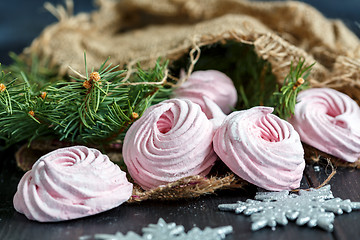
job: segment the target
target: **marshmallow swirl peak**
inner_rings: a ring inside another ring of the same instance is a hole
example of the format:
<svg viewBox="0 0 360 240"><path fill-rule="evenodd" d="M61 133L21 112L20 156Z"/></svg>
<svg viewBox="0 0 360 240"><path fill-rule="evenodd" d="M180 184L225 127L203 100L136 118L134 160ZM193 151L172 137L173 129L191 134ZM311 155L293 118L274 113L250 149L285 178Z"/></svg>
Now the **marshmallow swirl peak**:
<svg viewBox="0 0 360 240"><path fill-rule="evenodd" d="M357 103L348 96L333 89L325 88L313 88L300 92L297 98L298 103L295 106L294 116L289 120L300 135L302 141L324 152L332 155L349 162L354 162L360 159L360 109Z"/></svg>
<svg viewBox="0 0 360 240"><path fill-rule="evenodd" d="M139 120L132 124L125 137L123 148L123 155L124 161L132 178L144 189L150 189L167 183L172 182L184 177L195 175L205 175L209 172L217 157L212 148L212 140L214 132L212 123L207 118L205 114L201 111L200 106L188 100L171 99L162 102L147 109Z"/></svg>
<svg viewBox="0 0 360 240"><path fill-rule="evenodd" d="M213 142L215 151L223 162L236 174L240 177L251 183L268 190L277 191L299 188L305 165L304 154L299 135L289 123L272 114L273 108L267 107L255 107L248 110L234 112L225 118L224 122L218 129L215 134Z"/></svg>
<svg viewBox="0 0 360 240"><path fill-rule="evenodd" d="M237 99L237 94L236 90L232 81L228 76L221 72L216 70L207 70L205 71L196 71L191 74L187 81L178 88L174 90L174 96L177 98L188 99L200 105L202 111L206 114L208 118L212 118L211 114L203 99L205 97L211 100L217 104L221 109L226 114L230 113L232 108L236 105ZM184 78L185 74L182 72L180 78Z"/></svg>
<svg viewBox="0 0 360 240"><path fill-rule="evenodd" d="M58 149L43 156L33 165L32 169L25 174L20 181L13 201L15 209L19 212L25 214L27 218L42 222L50 222L74 219L96 214L113 208L118 206L129 199L132 193L132 184L127 181L125 172L121 171L119 167L110 161L108 157L95 149L89 148L82 146L71 147Z"/></svg>

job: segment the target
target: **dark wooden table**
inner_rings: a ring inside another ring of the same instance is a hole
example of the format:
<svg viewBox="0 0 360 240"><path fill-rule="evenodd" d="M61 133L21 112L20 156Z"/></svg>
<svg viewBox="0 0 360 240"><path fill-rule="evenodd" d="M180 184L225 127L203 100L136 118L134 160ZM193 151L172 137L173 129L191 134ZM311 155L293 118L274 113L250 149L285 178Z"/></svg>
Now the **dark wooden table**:
<svg viewBox="0 0 360 240"><path fill-rule="evenodd" d="M291 221L286 227L278 226L275 231L267 228L254 232L250 230L251 223L249 217L228 212L222 212L217 209L218 204L225 203L232 203L254 197L256 191L256 187L250 186L243 190L229 191L221 191L214 195L210 195L194 199L181 201L170 201L164 202L148 201L140 203L124 204L114 209L97 215L70 221L55 223L40 223L28 220L25 216L16 212L13 207L12 200L17 185L23 173L17 169L13 155L14 148L1 153L0 194L1 198L0 205L0 239L32 239L36 240L49 239L77 239L81 236L102 233L114 234L118 231L125 233L129 231L134 231L140 234L141 228L146 226L150 223L156 223L161 216L165 221L184 225L186 231L196 226L202 229L207 226L214 227L229 225L233 226L234 232L225 239L289 239L293 240L324 239L360 239L360 211L355 211L349 214L344 214L336 217L334 224L334 232L330 233L318 228L299 227ZM360 201L360 170L338 168L336 174L330 182L334 196L355 201ZM302 183L300 188L316 187L326 179L332 169L321 166L319 171L312 165L307 165Z"/></svg>

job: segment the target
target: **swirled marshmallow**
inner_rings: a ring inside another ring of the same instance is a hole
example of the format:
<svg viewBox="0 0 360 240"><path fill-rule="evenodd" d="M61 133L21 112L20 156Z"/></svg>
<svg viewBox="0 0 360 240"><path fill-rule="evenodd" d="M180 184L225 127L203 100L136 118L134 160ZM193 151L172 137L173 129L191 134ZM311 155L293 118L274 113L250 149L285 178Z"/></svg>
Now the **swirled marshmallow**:
<svg viewBox="0 0 360 240"><path fill-rule="evenodd" d="M304 156L304 151L301 144L299 135L289 123L272 114L273 109L269 107L255 107L248 110L234 112L227 116L222 124L218 129L215 134L213 142L215 151L223 162L237 175L247 181L262 188L273 191L278 191L297 188L299 187L305 165Z"/></svg>
<svg viewBox="0 0 360 240"><path fill-rule="evenodd" d="M192 73L185 83L184 83L178 88L174 90L174 96L177 98L188 99L200 105L202 110L207 116L208 118L212 118L211 114L204 101L202 97L207 97L218 105L221 109L226 114L230 113L232 108L235 107L237 100L237 93L233 83L231 79L223 73L219 71L215 70L208 70L204 71L196 71ZM185 78L183 71L180 78Z"/></svg>
<svg viewBox="0 0 360 240"><path fill-rule="evenodd" d="M289 120L298 132L302 141L324 152L349 162L356 162L360 157L360 109L356 102L346 95L333 89L325 88L314 88L300 92L297 98L298 103L295 106L294 116Z"/></svg>
<svg viewBox="0 0 360 240"><path fill-rule="evenodd" d="M207 118L198 105L188 100L174 99L170 99L153 106L147 109L139 120L132 124L126 134L123 147L123 155L124 161L132 178L144 189L150 189L179 179L187 176L198 175L205 175L209 172L217 157L213 150L212 144L212 140L214 132L212 123Z"/></svg>
<svg viewBox="0 0 360 240"><path fill-rule="evenodd" d="M89 148L82 146L76 146L74 147L62 148L51 152L43 156L33 165L32 169L23 176L19 184L15 195L13 201L15 209L19 212L25 214L27 218L42 222L50 222L67 220L79 218L99 213L113 208L118 206L130 198L132 191L132 184L128 182L125 172L121 171L119 167L110 161L108 157L95 149Z"/></svg>

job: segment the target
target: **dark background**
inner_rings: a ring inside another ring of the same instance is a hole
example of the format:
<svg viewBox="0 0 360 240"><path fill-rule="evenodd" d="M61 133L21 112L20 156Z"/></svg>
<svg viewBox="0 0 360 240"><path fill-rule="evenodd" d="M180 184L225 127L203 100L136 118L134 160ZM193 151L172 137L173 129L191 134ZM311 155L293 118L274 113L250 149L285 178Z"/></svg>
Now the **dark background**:
<svg viewBox="0 0 360 240"><path fill-rule="evenodd" d="M46 0L13 0L9 1L1 0L0 3L0 63L9 64L10 60L8 53L11 51L18 53L22 52L23 48L30 45L32 40L39 35L46 26L57 21L57 19L48 12L43 6L43 5ZM302 0L312 5L322 12L327 18L339 18L343 20L347 26L360 36L360 29L355 22L360 22L360 0ZM88 12L96 9L96 5L90 0L74 0L74 7L75 13L82 12ZM64 4L64 0L47 0L54 4Z"/></svg>
<svg viewBox="0 0 360 240"><path fill-rule="evenodd" d="M17 53L21 53L23 49L31 44L32 40L38 36L46 26L57 21L57 19L43 7L45 2L50 2L55 5L59 4L64 5L65 0L14 0L8 1L4 0L0 0L0 63L9 64L11 60L8 53L11 51ZM74 0L74 13L85 12L89 12L97 8L93 0Z"/></svg>

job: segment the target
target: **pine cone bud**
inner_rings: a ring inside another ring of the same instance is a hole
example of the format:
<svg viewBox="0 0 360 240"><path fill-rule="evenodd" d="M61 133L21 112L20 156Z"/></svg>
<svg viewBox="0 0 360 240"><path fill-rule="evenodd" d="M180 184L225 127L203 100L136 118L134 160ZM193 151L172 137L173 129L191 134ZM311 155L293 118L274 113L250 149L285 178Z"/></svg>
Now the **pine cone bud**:
<svg viewBox="0 0 360 240"><path fill-rule="evenodd" d="M87 89L91 88L92 85L90 81L88 80L87 80L83 82L83 87L85 87Z"/></svg>
<svg viewBox="0 0 360 240"><path fill-rule="evenodd" d="M0 92L4 92L6 90L6 86L2 83L0 85Z"/></svg>
<svg viewBox="0 0 360 240"><path fill-rule="evenodd" d="M97 72L92 72L90 75L90 81L98 82L101 78L99 73Z"/></svg>

